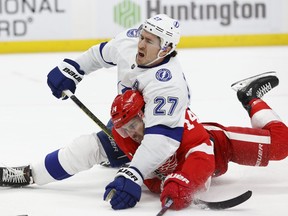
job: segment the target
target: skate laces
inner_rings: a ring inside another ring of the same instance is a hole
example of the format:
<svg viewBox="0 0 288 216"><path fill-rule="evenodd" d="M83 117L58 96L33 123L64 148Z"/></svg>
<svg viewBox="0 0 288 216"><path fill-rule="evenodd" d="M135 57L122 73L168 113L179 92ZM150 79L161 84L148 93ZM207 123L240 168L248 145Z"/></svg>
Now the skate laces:
<svg viewBox="0 0 288 216"><path fill-rule="evenodd" d="M24 168L21 167L17 168L5 167L7 168L3 169L2 180L3 182L8 183L29 183L25 177Z"/></svg>
<svg viewBox="0 0 288 216"><path fill-rule="evenodd" d="M256 96L259 98L261 98L268 92L272 89L272 86L270 82L269 82L265 84L264 84L259 88L258 88L256 92Z"/></svg>

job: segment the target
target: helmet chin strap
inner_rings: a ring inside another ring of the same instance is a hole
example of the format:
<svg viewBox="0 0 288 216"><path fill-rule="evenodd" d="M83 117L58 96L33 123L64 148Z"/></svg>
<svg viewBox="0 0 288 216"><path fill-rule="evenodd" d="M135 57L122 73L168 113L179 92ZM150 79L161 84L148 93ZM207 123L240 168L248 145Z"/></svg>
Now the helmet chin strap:
<svg viewBox="0 0 288 216"><path fill-rule="evenodd" d="M160 49L157 55L157 58L152 61L151 62L144 65L144 66L148 66L152 64L162 58L164 58L170 53L168 53L165 55L161 57L160 56L160 52L164 49Z"/></svg>

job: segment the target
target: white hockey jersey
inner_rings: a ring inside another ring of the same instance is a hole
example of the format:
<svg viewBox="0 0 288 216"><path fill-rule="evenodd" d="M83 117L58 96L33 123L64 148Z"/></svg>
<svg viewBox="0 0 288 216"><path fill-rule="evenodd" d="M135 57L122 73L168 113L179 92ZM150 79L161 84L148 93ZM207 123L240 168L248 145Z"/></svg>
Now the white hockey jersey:
<svg viewBox="0 0 288 216"><path fill-rule="evenodd" d="M145 133L144 138L140 146L137 150L130 165L136 167L142 174L144 179L166 161L169 157L173 155L179 146L182 136L185 116L185 112L189 105L190 97L189 88L186 81L181 67L176 57L166 57L164 61L159 65L151 67L140 66L136 64L136 60L138 39L137 29L130 29L120 34L110 41L92 47L75 60L86 74L93 72L102 67L107 68L117 66L118 72L118 92L122 93L127 89L136 89L142 92L145 102L145 116L144 120L145 126Z"/></svg>

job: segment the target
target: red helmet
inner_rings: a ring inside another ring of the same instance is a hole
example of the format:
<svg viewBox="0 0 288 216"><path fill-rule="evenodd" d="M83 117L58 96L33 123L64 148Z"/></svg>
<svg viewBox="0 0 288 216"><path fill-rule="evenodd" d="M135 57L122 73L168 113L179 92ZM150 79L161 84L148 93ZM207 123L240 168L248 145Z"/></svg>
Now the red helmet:
<svg viewBox="0 0 288 216"><path fill-rule="evenodd" d="M116 129L121 127L127 123L133 118L137 115L138 115L145 103L143 97L139 91L131 90L127 90L125 93L117 95L112 104L110 113L112 120L113 124Z"/></svg>

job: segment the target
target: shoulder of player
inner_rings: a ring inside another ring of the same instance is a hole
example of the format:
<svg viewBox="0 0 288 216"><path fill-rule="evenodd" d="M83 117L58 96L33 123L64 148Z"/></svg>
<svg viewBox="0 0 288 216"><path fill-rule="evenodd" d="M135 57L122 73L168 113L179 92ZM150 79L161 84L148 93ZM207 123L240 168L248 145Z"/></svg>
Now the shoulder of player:
<svg viewBox="0 0 288 216"><path fill-rule="evenodd" d="M137 29L132 28L121 32L115 36L112 40L119 41L132 41L130 42L135 43L135 41L138 41Z"/></svg>
<svg viewBox="0 0 288 216"><path fill-rule="evenodd" d="M130 35L129 30L125 30L127 31L122 32L113 39L110 42L113 47L119 52L119 55L123 55L124 60L128 55L132 55L135 56L136 50L137 48L138 38L131 36Z"/></svg>

